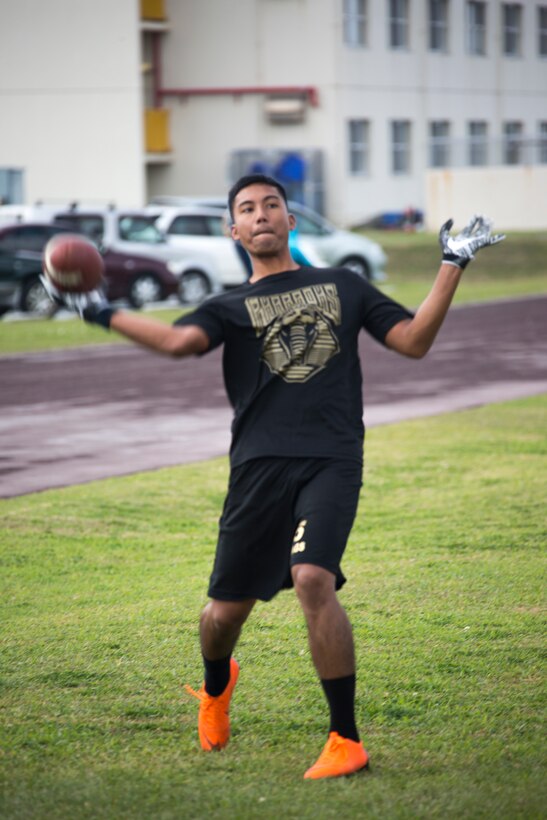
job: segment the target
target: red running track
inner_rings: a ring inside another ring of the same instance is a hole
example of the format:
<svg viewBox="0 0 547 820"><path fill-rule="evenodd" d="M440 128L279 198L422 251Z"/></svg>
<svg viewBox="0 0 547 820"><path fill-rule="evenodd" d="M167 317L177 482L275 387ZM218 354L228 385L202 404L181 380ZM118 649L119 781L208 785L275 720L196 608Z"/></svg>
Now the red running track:
<svg viewBox="0 0 547 820"><path fill-rule="evenodd" d="M223 390L220 350L203 357L173 361L132 346L109 345L58 351L0 357L0 437L0 498L224 455L228 450L231 413ZM547 392L547 296L452 308L431 352L421 361L408 360L384 349L363 332L360 343L364 380L365 422L370 426L478 406L484 404Z"/></svg>

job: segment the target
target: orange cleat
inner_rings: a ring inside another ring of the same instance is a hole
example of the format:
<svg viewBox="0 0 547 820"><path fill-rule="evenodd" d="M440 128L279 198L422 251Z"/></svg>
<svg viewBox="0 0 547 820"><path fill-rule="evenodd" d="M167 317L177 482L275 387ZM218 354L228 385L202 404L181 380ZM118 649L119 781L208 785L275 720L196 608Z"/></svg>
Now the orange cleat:
<svg viewBox="0 0 547 820"><path fill-rule="evenodd" d="M230 662L230 677L228 685L221 695L214 697L207 693L203 685L198 693L186 684L185 689L200 701L198 720L198 731L202 748L206 751L219 750L226 746L229 740L230 734L229 708L231 696L236 684L239 673L239 664L232 658Z"/></svg>
<svg viewBox="0 0 547 820"><path fill-rule="evenodd" d="M330 732L328 740L320 756L316 762L304 775L304 779L316 779L348 775L356 772L368 766L369 758L361 742L357 742L342 737L336 732Z"/></svg>

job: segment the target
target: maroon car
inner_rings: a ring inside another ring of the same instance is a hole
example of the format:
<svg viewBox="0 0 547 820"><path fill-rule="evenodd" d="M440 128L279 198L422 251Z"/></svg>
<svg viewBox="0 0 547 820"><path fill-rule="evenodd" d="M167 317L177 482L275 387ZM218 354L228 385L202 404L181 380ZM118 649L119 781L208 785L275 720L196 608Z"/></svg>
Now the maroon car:
<svg viewBox="0 0 547 820"><path fill-rule="evenodd" d="M42 271L42 251L51 237L60 233L76 233L73 226L64 226L60 224L16 223L0 229L0 315L10 309L20 310L43 314L49 311L51 304L43 288L39 278ZM105 249L101 251L105 266L106 295L111 301L126 299L133 308L140 308L147 304L163 300L178 293L178 280L162 261L141 255L134 255Z"/></svg>

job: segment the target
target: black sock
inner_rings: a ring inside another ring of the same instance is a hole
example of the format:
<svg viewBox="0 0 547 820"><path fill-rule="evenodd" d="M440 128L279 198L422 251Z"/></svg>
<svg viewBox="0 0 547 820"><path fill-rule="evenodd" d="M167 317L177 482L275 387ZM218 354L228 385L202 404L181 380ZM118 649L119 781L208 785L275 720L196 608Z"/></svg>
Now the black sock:
<svg viewBox="0 0 547 820"><path fill-rule="evenodd" d="M348 676L334 679L320 679L330 708L330 732L336 732L343 737L358 742L359 736L355 721L354 707L355 695L356 676L353 674Z"/></svg>
<svg viewBox="0 0 547 820"><path fill-rule="evenodd" d="M205 689L208 694L215 697L221 694L226 688L229 682L230 676L230 663L231 655L228 655L227 657L215 660L209 660L203 656L205 672Z"/></svg>

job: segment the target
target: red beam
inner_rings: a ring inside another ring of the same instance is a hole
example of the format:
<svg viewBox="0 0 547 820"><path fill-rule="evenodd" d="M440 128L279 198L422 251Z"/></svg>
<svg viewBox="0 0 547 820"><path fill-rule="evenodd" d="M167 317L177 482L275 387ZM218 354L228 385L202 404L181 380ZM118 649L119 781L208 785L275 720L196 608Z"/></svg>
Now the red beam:
<svg viewBox="0 0 547 820"><path fill-rule="evenodd" d="M157 94L160 101L162 97L171 96L185 97L196 96L227 95L238 96L252 94L277 95L284 95L288 96L301 95L306 96L310 105L314 107L319 105L317 87L309 86L255 86L243 87L237 86L235 87L205 87L183 88L157 88Z"/></svg>
<svg viewBox="0 0 547 820"><path fill-rule="evenodd" d="M160 32L154 34L152 41L153 85L154 106L158 108L161 106L162 98L168 96L183 97L198 96L227 95L238 96L251 94L276 95L292 96L297 95L305 96L312 107L317 107L319 103L317 87L311 86L250 86L222 87L162 88L162 37Z"/></svg>

